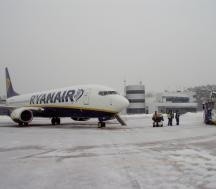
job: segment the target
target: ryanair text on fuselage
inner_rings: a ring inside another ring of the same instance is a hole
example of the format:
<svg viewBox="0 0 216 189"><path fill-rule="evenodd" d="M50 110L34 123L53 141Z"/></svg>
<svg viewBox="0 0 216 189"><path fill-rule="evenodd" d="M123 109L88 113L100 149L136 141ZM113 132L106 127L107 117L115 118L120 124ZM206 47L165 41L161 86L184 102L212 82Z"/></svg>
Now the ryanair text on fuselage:
<svg viewBox="0 0 216 189"><path fill-rule="evenodd" d="M40 94L31 96L30 100L30 104L44 104L55 103L72 102L72 103L76 102L83 96L84 92L84 90L82 89L78 89L76 90L69 90L59 91L47 93Z"/></svg>

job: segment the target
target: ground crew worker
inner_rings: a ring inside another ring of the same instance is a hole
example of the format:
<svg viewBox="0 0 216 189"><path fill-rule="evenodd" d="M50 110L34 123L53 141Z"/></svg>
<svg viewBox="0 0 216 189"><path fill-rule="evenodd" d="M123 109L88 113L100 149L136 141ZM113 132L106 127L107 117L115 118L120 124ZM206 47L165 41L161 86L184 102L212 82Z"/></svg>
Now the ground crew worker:
<svg viewBox="0 0 216 189"><path fill-rule="evenodd" d="M178 111L176 111L175 116L176 121L176 125L179 125L180 117L180 115Z"/></svg>
<svg viewBox="0 0 216 189"><path fill-rule="evenodd" d="M153 121L153 126L156 126L158 127L158 123L157 120L158 114L156 110L155 113L153 115L152 119L154 122ZM157 125L155 125L155 124L156 124Z"/></svg>
<svg viewBox="0 0 216 189"><path fill-rule="evenodd" d="M168 126L172 126L172 123L174 116L172 112L173 111L170 111L167 116L168 116Z"/></svg>

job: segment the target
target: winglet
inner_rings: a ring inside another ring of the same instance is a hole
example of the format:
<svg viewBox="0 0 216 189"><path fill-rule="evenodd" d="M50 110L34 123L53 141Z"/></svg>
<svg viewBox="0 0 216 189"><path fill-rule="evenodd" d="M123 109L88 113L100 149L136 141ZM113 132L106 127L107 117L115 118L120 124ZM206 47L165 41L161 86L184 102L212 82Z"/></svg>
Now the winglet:
<svg viewBox="0 0 216 189"><path fill-rule="evenodd" d="M7 98L13 97L14 96L18 96L19 94L14 91L10 77L7 66L5 69L6 77L6 84Z"/></svg>

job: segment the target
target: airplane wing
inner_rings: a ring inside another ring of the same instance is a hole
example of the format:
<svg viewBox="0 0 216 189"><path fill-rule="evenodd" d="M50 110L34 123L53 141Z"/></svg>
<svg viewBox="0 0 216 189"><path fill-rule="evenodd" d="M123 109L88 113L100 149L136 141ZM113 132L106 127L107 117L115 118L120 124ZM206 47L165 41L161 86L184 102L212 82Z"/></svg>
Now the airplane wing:
<svg viewBox="0 0 216 189"><path fill-rule="evenodd" d="M10 116L11 112L16 109L29 110L34 112L35 111L42 111L45 109L38 107L17 107L4 105L0 105L0 115L6 115Z"/></svg>
<svg viewBox="0 0 216 189"><path fill-rule="evenodd" d="M10 115L10 112L15 108L13 107L8 106L4 105L0 105L0 115Z"/></svg>

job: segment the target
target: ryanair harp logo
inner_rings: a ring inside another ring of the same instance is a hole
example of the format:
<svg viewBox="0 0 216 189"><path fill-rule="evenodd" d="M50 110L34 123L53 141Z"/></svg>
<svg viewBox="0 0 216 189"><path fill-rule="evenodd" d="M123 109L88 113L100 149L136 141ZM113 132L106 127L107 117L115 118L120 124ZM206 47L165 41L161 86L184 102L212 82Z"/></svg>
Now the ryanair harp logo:
<svg viewBox="0 0 216 189"><path fill-rule="evenodd" d="M84 90L82 89L78 89L76 90L72 90L58 91L49 93L45 93L37 95L33 95L30 100L30 104L42 104L59 103L70 102L74 103L78 101L83 95L84 94Z"/></svg>

